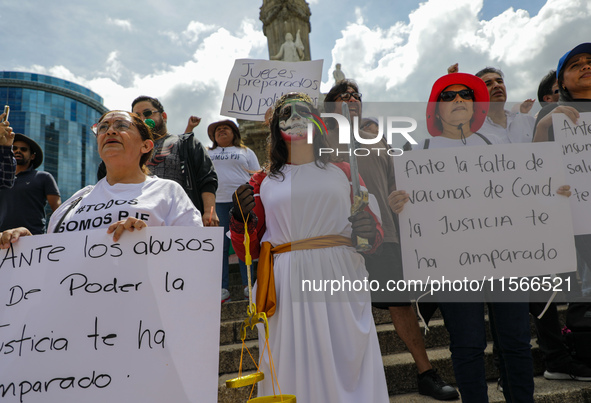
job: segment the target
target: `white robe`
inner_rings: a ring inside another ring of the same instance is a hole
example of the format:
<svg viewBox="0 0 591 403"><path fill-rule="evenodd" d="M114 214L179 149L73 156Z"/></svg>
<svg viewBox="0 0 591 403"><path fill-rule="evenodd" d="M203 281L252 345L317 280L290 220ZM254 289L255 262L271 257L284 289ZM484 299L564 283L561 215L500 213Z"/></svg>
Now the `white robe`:
<svg viewBox="0 0 591 403"><path fill-rule="evenodd" d="M303 280L327 280L364 280L367 276L363 258L353 247L338 246L329 248L292 251L274 256L274 270L277 304L275 315L269 319L269 342L282 394L295 394L298 402L313 403L351 403L368 402L377 403L389 401L382 359L373 318L369 291L335 293L314 291L303 293L301 289ZM266 231L261 240L276 246L289 242L324 235L341 235L350 238L351 226L348 220L351 206L349 180L341 169L331 164L324 169L311 163L303 165L287 165L283 170L285 180L266 177L260 187L260 199L265 209ZM262 368L266 379L259 383L259 396L273 395L269 356L265 350ZM259 325L259 348L262 355L264 347L264 329Z"/></svg>

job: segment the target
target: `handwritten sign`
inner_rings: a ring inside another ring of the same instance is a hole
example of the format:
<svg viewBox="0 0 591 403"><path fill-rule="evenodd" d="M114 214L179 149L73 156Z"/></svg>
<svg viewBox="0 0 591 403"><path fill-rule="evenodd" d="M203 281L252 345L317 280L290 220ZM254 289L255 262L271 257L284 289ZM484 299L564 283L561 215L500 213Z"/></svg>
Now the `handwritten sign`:
<svg viewBox="0 0 591 403"><path fill-rule="evenodd" d="M237 59L228 80L221 109L221 115L247 120L264 121L265 112L285 93L294 92L302 92L308 94L317 106L320 88L323 60L303 62L288 62L250 59Z"/></svg>
<svg viewBox="0 0 591 403"><path fill-rule="evenodd" d="M573 233L568 199L555 193L560 186L566 183L561 166L559 146L553 143L536 143L423 150L411 151L395 159L397 189L404 189L411 197L399 217L405 279L419 279L423 281L436 278L479 280L490 277L539 275L574 271L576 267Z"/></svg>
<svg viewBox="0 0 591 403"><path fill-rule="evenodd" d="M213 402L217 400L220 313L219 288L221 278L222 228L158 227L124 234L116 244L104 229L76 233L54 234L21 238L11 249L0 250L0 400L9 402Z"/></svg>
<svg viewBox="0 0 591 403"><path fill-rule="evenodd" d="M552 114L555 141L561 145L564 165L567 175L567 182L571 187L573 194L570 199L573 218L574 233L578 235L591 234L591 216L588 211L591 207L591 112L580 113L577 125L563 114Z"/></svg>

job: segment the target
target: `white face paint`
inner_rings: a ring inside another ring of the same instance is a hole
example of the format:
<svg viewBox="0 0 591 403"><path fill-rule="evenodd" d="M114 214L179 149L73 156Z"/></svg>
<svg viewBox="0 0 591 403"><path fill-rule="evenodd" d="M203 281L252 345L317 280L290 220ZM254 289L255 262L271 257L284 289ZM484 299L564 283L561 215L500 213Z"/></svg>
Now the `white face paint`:
<svg viewBox="0 0 591 403"><path fill-rule="evenodd" d="M305 140L307 137L307 128L311 115L311 111L309 107L306 103L297 101L295 102L287 103L281 107L279 118L279 127L281 131L282 138L287 142Z"/></svg>

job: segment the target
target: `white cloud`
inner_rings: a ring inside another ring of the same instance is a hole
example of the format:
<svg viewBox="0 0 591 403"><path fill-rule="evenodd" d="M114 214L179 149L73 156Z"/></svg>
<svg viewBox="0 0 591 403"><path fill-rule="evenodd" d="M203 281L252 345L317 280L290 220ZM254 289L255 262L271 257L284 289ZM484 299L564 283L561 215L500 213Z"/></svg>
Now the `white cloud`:
<svg viewBox="0 0 591 403"><path fill-rule="evenodd" d="M499 67L505 72L509 98L518 101L535 96L538 81L549 69L554 68L559 57L568 49L591 38L591 27L587 22L591 14L591 2L584 0L548 0L535 16L517 8L510 8L488 20L482 20L483 0L430 0L417 4L406 20L378 25L376 15L383 12L383 7L360 7L354 2L344 1L341 8L314 25L310 37L311 45L315 51L336 31L341 30L335 42L324 46L325 69L329 72L327 82L322 84L322 91L327 91L332 84L332 72L336 63L341 63L345 75L358 81L366 101L425 101L433 82L446 71L447 66L459 61L461 71L474 72L487 65ZM102 96L108 108L129 109L130 103L137 95L146 94L161 98L169 114L170 131L177 133L183 130L189 114L200 114L205 126L218 116L226 81L236 58L267 57L267 39L262 33L261 23L251 14L251 19L227 24L229 17L221 15L200 21L184 19L180 29L169 23L162 25L169 31L158 31L155 38L154 28L131 24L136 21L111 19L107 23L120 28L108 30L107 41L103 31L101 37L80 37L82 43L98 43L102 46L88 47L88 54L62 52L60 48L51 48L57 44L66 44L68 40L45 42L35 54L44 53L43 67L38 65L10 68L53 75L87 86ZM10 66L25 64L24 54L12 50L6 63ZM310 3L313 13L325 3L317 0ZM179 14L172 11L163 13L163 18L178 18ZM203 141L208 142L204 126L197 129ZM70 38L74 28L64 26L62 31ZM144 40L149 34L155 39L148 43ZM161 51L153 51L156 43ZM167 50L162 44L171 44Z"/></svg>
<svg viewBox="0 0 591 403"><path fill-rule="evenodd" d="M109 17L107 20L107 23L121 28L124 30L128 31L132 31L133 27L130 21L129 20L115 19Z"/></svg>
<svg viewBox="0 0 591 403"><path fill-rule="evenodd" d="M114 51L109 54L106 63L106 72L116 81L120 79L121 75L121 71L123 67L118 58L118 51Z"/></svg>
<svg viewBox="0 0 591 403"><path fill-rule="evenodd" d="M372 21L356 8L356 22L348 24L332 50L332 63L328 71L333 71L335 64L340 62L347 77L357 79L366 100L424 101L427 97L432 83L446 71L447 66L459 61L461 71L473 73L488 65L500 67L505 72L510 99L517 101L535 96L538 82L549 69L555 68L558 57L573 46L591 37L591 28L587 22L591 14L591 3L584 0L548 0L536 16L531 16L524 10L509 8L499 15L487 21L479 18L483 5L483 0L457 0L451 3L446 0L429 0L410 13L408 23L399 22L386 29L378 27L368 27L363 21ZM325 92L333 83L331 78L321 87Z"/></svg>
<svg viewBox="0 0 591 403"><path fill-rule="evenodd" d="M204 24L198 21L192 21L188 26L183 32L182 34L189 42L194 43L198 41L201 34L213 31L216 27L216 25L208 24Z"/></svg>

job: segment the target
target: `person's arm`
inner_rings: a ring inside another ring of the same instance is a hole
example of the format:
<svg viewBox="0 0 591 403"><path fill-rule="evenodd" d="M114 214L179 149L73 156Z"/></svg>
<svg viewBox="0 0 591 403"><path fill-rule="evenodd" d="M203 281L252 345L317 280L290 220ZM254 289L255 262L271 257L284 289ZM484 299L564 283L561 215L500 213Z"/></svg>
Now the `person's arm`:
<svg viewBox="0 0 591 403"><path fill-rule="evenodd" d="M61 204L61 199L60 195L48 195L46 196L48 203L53 211L55 211Z"/></svg>
<svg viewBox="0 0 591 403"><path fill-rule="evenodd" d="M210 192L203 192L201 195L203 203L204 208L203 219L203 226L219 226L219 219L216 212L215 205L215 194Z"/></svg>
<svg viewBox="0 0 591 403"><path fill-rule="evenodd" d="M187 126L184 133L186 133L193 132L194 128L198 126L200 124L201 120L201 118L196 116L190 116L190 118L188 120Z"/></svg>
<svg viewBox="0 0 591 403"><path fill-rule="evenodd" d="M550 140L549 135L549 131L552 126L552 115L556 113L562 113L566 115L571 121L576 123L579 117L579 112L574 108L570 106L560 105L553 109L550 113L546 114L543 118L539 119L535 129L534 135L533 142L544 142Z"/></svg>
<svg viewBox="0 0 591 403"><path fill-rule="evenodd" d="M391 210L396 214L400 214L403 210L404 206L409 200L409 195L403 190L395 190L390 193L388 197L388 204Z"/></svg>
<svg viewBox="0 0 591 403"><path fill-rule="evenodd" d="M238 204L242 207L242 210L245 214L244 218L248 217L247 221L248 233L250 237L250 252L253 259L258 258L260 249L260 242L266 230L264 207L260 199L260 185L266 176L266 174L261 172L253 175L248 185L243 185L238 188L233 196L234 206L231 211L230 226L232 245L238 257L244 261L245 256L244 235L244 222Z"/></svg>
<svg viewBox="0 0 591 403"><path fill-rule="evenodd" d="M217 175L212 161L204 146L196 139L194 134L190 134L185 143L188 147L187 152L187 167L193 189L193 200L201 211L205 225L207 225L209 218L212 204L215 211L215 192L217 191L218 183ZM213 194L213 201L211 196L206 195L208 193ZM208 206L203 205L205 202L209 203ZM201 200L194 200L198 197ZM205 200L203 197L205 193Z"/></svg>
<svg viewBox="0 0 591 403"><path fill-rule="evenodd" d="M0 188L11 188L14 184L16 168L16 162L12 150L12 146L15 134L13 132L8 121L0 123ZM5 112L0 115L0 121L5 117Z"/></svg>
<svg viewBox="0 0 591 403"><path fill-rule="evenodd" d="M61 205L61 201L60 194L58 187L52 175L48 173L44 173L45 175L45 192L47 201L51 208L53 212Z"/></svg>
<svg viewBox="0 0 591 403"><path fill-rule="evenodd" d="M519 107L519 112L523 114L528 114L532 108L535 101L534 99L527 99L521 103Z"/></svg>
<svg viewBox="0 0 591 403"><path fill-rule="evenodd" d="M0 145L0 188L10 188L14 185L16 168L16 161L13 154L12 150L12 146L8 145Z"/></svg>

